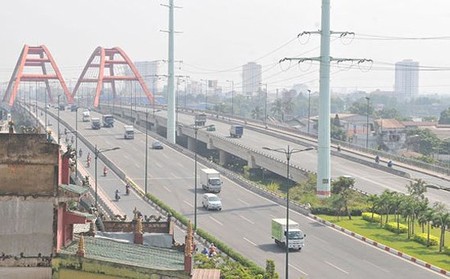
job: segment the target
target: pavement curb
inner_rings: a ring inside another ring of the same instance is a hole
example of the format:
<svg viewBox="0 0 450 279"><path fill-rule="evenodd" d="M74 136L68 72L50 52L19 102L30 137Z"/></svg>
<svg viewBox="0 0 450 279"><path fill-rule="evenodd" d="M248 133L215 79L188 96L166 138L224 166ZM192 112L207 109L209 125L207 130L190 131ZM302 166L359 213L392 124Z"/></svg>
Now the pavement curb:
<svg viewBox="0 0 450 279"><path fill-rule="evenodd" d="M439 267L435 266L416 258L409 255L387 246L379 243L373 240L360 235L356 233L346 229L339 226L314 215L309 213L307 216L315 220L336 230L340 231L357 239L372 245L380 249L388 252L396 256L398 256L429 269L439 273L440 274L445 275L450 278L450 271L445 270Z"/></svg>

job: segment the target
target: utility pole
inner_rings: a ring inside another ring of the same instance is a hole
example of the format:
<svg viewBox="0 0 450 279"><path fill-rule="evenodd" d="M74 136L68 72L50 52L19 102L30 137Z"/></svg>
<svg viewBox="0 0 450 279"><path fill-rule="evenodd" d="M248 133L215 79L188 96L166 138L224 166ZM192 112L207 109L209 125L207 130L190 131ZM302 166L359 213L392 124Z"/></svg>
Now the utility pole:
<svg viewBox="0 0 450 279"><path fill-rule="evenodd" d="M322 0L321 26L321 30L312 32L301 32L298 36L314 34L320 34L321 38L321 45L320 56L311 58L283 58L279 62L296 60L299 63L306 61L319 61L320 63L319 107L318 148L319 158L318 156L317 180L317 188L316 192L319 197L329 197L331 194L330 153L330 146L331 142L330 135L330 61L335 61L338 63L351 61L360 64L368 61L372 62L372 60L364 59L334 58L330 58L330 38L331 34L340 34L341 38L347 35L354 35L354 33L348 32L330 32L330 0Z"/></svg>
<svg viewBox="0 0 450 279"><path fill-rule="evenodd" d="M169 33L169 40L168 63L168 93L167 116L167 140L171 143L176 143L175 124L175 111L176 103L174 91L174 32L174 8L180 8L174 6L173 0L169 0L169 5L162 5L169 8L169 31L165 31Z"/></svg>

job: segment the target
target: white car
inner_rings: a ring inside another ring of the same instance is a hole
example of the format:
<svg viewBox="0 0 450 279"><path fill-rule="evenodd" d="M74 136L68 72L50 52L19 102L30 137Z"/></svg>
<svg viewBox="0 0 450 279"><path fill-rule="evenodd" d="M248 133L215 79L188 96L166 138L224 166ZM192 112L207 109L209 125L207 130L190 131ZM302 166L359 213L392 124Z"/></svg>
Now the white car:
<svg viewBox="0 0 450 279"><path fill-rule="evenodd" d="M222 204L220 198L216 195L211 193L207 193L203 195L202 202L203 207L207 210L219 210L219 212L222 208Z"/></svg>

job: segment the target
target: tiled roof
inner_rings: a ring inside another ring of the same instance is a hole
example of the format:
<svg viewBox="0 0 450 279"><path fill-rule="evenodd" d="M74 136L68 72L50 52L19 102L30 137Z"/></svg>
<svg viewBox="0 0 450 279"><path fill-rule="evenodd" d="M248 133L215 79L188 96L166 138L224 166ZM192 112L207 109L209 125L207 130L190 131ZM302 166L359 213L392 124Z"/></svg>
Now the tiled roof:
<svg viewBox="0 0 450 279"><path fill-rule="evenodd" d="M192 275L192 279L220 279L220 269L194 269Z"/></svg>
<svg viewBox="0 0 450 279"><path fill-rule="evenodd" d="M403 129L406 127L401 122L395 119L377 119L379 120L375 120L379 126L380 126L384 129Z"/></svg>
<svg viewBox="0 0 450 279"><path fill-rule="evenodd" d="M85 256L86 258L129 265L161 270L184 270L184 253L176 250L164 248L160 248L141 245L117 242L113 240L92 237L84 236L85 248ZM73 243L61 250L61 254L75 255L78 248L78 241L74 241Z"/></svg>

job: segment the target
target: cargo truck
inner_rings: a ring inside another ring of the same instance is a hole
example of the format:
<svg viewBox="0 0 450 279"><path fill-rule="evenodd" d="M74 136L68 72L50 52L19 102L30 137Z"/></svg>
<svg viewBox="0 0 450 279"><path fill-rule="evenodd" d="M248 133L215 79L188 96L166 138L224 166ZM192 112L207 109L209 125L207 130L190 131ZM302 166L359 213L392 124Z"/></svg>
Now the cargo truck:
<svg viewBox="0 0 450 279"><path fill-rule="evenodd" d="M206 122L207 118L206 114L202 113L200 113L195 115L195 126L204 126Z"/></svg>
<svg viewBox="0 0 450 279"><path fill-rule="evenodd" d="M90 120L90 112L86 110L87 111L83 111L82 117L82 121L85 122L89 122Z"/></svg>
<svg viewBox="0 0 450 279"><path fill-rule="evenodd" d="M289 249L294 249L301 250L304 246L304 240L306 236L300 229L300 227L298 223L289 219L288 242ZM272 237L277 245L281 246L286 247L286 231L287 227L285 218L277 218L272 220Z"/></svg>
<svg viewBox="0 0 450 279"><path fill-rule="evenodd" d="M103 115L102 120L104 128L105 127L114 127L114 117L111 115Z"/></svg>
<svg viewBox="0 0 450 279"><path fill-rule="evenodd" d="M134 127L131 125L125 125L124 128L124 139L134 139Z"/></svg>
<svg viewBox="0 0 450 279"><path fill-rule="evenodd" d="M91 125L92 129L96 130L101 128L101 123L99 118L92 118L91 121Z"/></svg>
<svg viewBox="0 0 450 279"><path fill-rule="evenodd" d="M244 127L240 125L231 125L230 130L230 137L235 138L241 138L243 134Z"/></svg>
<svg viewBox="0 0 450 279"><path fill-rule="evenodd" d="M222 183L221 179L220 174L217 170L213 169L202 169L200 173L200 182L202 186L203 190L204 190L208 192L215 192L217 193L221 191L223 181Z"/></svg>

